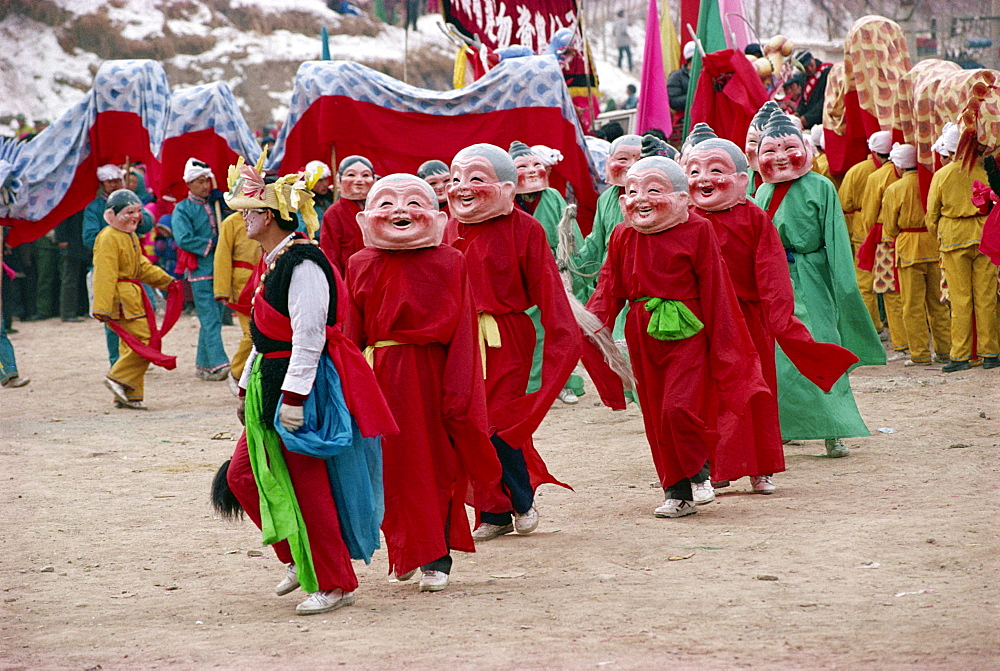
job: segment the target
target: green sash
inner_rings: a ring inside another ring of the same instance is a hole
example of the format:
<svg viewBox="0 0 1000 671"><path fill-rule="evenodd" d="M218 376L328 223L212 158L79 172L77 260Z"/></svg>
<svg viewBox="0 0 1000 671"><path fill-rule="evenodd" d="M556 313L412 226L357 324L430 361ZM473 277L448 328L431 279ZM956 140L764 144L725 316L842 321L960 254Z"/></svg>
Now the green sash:
<svg viewBox="0 0 1000 671"><path fill-rule="evenodd" d="M645 301L645 309L651 313L647 331L652 337L661 340L679 340L691 337L701 331L705 325L681 301L675 300L651 297L638 298L637 301Z"/></svg>

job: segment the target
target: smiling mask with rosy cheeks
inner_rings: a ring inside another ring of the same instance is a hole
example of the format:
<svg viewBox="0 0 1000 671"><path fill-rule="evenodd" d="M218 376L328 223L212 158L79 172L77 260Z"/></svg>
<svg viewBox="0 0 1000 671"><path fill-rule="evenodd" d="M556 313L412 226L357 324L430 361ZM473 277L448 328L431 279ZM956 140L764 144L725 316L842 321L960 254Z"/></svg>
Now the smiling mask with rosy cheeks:
<svg viewBox="0 0 1000 671"><path fill-rule="evenodd" d="M746 189L748 184L747 163L746 158L735 144L727 140L714 139L703 142L691 149L685 167L688 180L689 192L695 205L708 212L724 211L746 201Z"/></svg>
<svg viewBox="0 0 1000 671"><path fill-rule="evenodd" d="M517 180L516 195L537 193L549 187L548 171L541 159L525 144L515 141L511 146L509 151L517 171Z"/></svg>
<svg viewBox="0 0 1000 671"><path fill-rule="evenodd" d="M771 119L765 128L760 141L759 154L760 172L765 183L780 183L790 181L801 177L811 170L813 163L813 153L805 144L802 134L787 116L781 115Z"/></svg>
<svg viewBox="0 0 1000 671"><path fill-rule="evenodd" d="M510 214L514 207L514 200L517 178L517 171L509 154L497 146L483 143L465 148L457 154L451 165L452 184L447 192L450 210L455 219L464 224L480 223L493 218Z"/></svg>
<svg viewBox="0 0 1000 671"><path fill-rule="evenodd" d="M429 184L416 176L404 174L393 174L379 180L370 190L365 209L357 214L356 218L362 232L364 244L369 247L392 250L413 249L440 246L448 216L438 210L437 200Z"/></svg>
<svg viewBox="0 0 1000 671"><path fill-rule="evenodd" d="M772 116L777 112L781 112L780 108L776 102L772 101L767 101L758 111L752 120L747 132L745 144L745 152L748 161L749 167L756 172L760 172L758 157L759 143L764 127Z"/></svg>
<svg viewBox="0 0 1000 671"><path fill-rule="evenodd" d="M642 137L635 135L622 135L612 143L607 161L607 181L610 185L624 187L627 172L635 162L639 160L641 156Z"/></svg>
<svg viewBox="0 0 1000 671"><path fill-rule="evenodd" d="M338 170L338 180L341 197L356 201L364 201L374 181L374 171L371 162L365 157L355 155L345 158L340 164Z"/></svg>
<svg viewBox="0 0 1000 671"><path fill-rule="evenodd" d="M643 234L659 233L687 221L691 202L687 190L687 183L682 170L676 162L662 157L648 157L636 162L628 171L623 195L619 196L619 203L627 224Z"/></svg>

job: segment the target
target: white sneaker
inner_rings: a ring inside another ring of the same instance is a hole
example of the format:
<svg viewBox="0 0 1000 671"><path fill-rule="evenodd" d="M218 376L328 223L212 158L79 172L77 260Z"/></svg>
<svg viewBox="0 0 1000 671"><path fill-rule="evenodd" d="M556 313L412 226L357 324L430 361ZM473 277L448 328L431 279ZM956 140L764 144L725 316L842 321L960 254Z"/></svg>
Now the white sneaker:
<svg viewBox="0 0 1000 671"><path fill-rule="evenodd" d="M410 580L416 573L417 569L413 569L409 571L400 575L396 575L396 580L399 582L405 582Z"/></svg>
<svg viewBox="0 0 1000 671"><path fill-rule="evenodd" d="M435 592L443 590L448 586L450 579L449 574L440 571L432 570L423 572L419 585L419 591L424 592Z"/></svg>
<svg viewBox="0 0 1000 671"><path fill-rule="evenodd" d="M539 516L536 508L533 505L529 510L522 514L515 513L514 520L514 528L517 533L524 535L529 534L537 528L539 521Z"/></svg>
<svg viewBox="0 0 1000 671"><path fill-rule="evenodd" d="M121 384L109 378L105 378L104 385L110 390L111 390L117 400L126 406L132 402L128 397L126 388Z"/></svg>
<svg viewBox="0 0 1000 671"><path fill-rule="evenodd" d="M514 531L514 524L500 525L495 525L483 522L472 533L472 537L474 541L481 542L490 540L502 535L508 534Z"/></svg>
<svg viewBox="0 0 1000 671"><path fill-rule="evenodd" d="M123 402L115 398L114 401L114 405L116 408L120 408L136 410L149 410L142 400L138 400Z"/></svg>
<svg viewBox="0 0 1000 671"><path fill-rule="evenodd" d="M703 505L711 502L715 500L715 494L714 489L710 480L706 480L701 483L691 483L692 498L695 505Z"/></svg>
<svg viewBox="0 0 1000 671"><path fill-rule="evenodd" d="M331 591L319 591L311 593L307 599L296 606L296 613L299 615L307 615L323 613L333 611L345 606L349 606L355 604L355 598L352 591L345 593L340 589L336 589Z"/></svg>
<svg viewBox="0 0 1000 671"><path fill-rule="evenodd" d="M751 476L751 482L754 493L768 495L774 493L776 489L773 483L773 475L762 475L760 476Z"/></svg>
<svg viewBox="0 0 1000 671"><path fill-rule="evenodd" d="M927 366L931 364L931 361L919 362L914 360L911 358L907 360L902 364L906 367L921 366Z"/></svg>
<svg viewBox="0 0 1000 671"><path fill-rule="evenodd" d="M691 502L675 499L666 499L664 503L654 510L654 515L659 518L675 518L697 513L697 508Z"/></svg>
<svg viewBox="0 0 1000 671"><path fill-rule="evenodd" d="M572 390L568 388L564 388L559 392L558 399L565 404L572 405L578 404L579 399Z"/></svg>
<svg viewBox="0 0 1000 671"><path fill-rule="evenodd" d="M238 381L233 375L229 375L228 379L229 387L231 392L235 397L239 396L240 389Z"/></svg>
<svg viewBox="0 0 1000 671"><path fill-rule="evenodd" d="M279 597L292 592L300 586L297 576L297 571L294 563L290 563L287 567L285 577L276 585L275 592Z"/></svg>
<svg viewBox="0 0 1000 671"><path fill-rule="evenodd" d="M908 358L908 353L904 350L896 351L891 354L887 356L887 362L899 361Z"/></svg>
<svg viewBox="0 0 1000 671"><path fill-rule="evenodd" d="M849 448L844 444L843 440L839 439L825 439L825 444L827 456L831 458L847 457L850 453Z"/></svg>

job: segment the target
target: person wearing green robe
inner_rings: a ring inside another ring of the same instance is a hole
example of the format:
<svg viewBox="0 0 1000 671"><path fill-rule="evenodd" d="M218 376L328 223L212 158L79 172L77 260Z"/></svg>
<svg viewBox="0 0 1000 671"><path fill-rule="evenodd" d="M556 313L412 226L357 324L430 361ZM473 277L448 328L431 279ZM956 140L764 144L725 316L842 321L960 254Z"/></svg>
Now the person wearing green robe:
<svg viewBox="0 0 1000 671"><path fill-rule="evenodd" d="M816 341L835 343L848 349L860 359L858 365L886 364L885 354L857 287L850 244L836 190L830 181L811 170L811 154L805 146L800 131L782 114L770 120L761 134L759 162L765 182L757 191L756 201L772 218L789 257L789 268L795 295L795 315L806 325ZM776 356L781 433L784 439L825 439L827 456L845 457L849 452L841 438L871 435L858 410L847 375L837 381L829 393L824 393L800 374L779 348Z"/></svg>
<svg viewBox="0 0 1000 671"><path fill-rule="evenodd" d="M759 110L752 120L747 132L744 149L748 162L748 173L747 196L752 198L764 181L760 169L758 158L758 146L764 127L773 114L782 113L777 103L773 101L767 101Z"/></svg>

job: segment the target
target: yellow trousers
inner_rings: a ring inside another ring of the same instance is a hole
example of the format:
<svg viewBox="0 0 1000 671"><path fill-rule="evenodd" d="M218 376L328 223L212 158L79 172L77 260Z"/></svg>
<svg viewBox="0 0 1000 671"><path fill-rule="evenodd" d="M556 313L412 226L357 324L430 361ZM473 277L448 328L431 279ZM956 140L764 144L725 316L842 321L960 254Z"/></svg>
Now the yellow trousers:
<svg viewBox="0 0 1000 671"><path fill-rule="evenodd" d="M857 283L860 292L871 318L876 331L881 331L883 327L879 312L877 297L873 290L873 273L861 269L856 266L856 255L860 244L852 242L852 246L855 257L855 271Z"/></svg>
<svg viewBox="0 0 1000 671"><path fill-rule="evenodd" d="M940 302L940 269L937 261L920 263L898 269L898 274L902 300L902 312L911 358L914 362L927 363L931 362L931 353L929 335L933 342L933 351L940 357L950 357L951 343L951 318L948 306Z"/></svg>
<svg viewBox="0 0 1000 671"><path fill-rule="evenodd" d="M882 295L890 337L894 350L898 352L908 349L907 333L903 316L903 300L900 292L886 292L880 295Z"/></svg>
<svg viewBox="0 0 1000 671"><path fill-rule="evenodd" d="M1000 352L998 341L997 295L997 279L996 270L987 257L979 252L976 246L942 252L943 266L948 283L952 317L951 332L951 359L958 361L968 361L972 355L972 332L974 315L978 356L997 356Z"/></svg>
<svg viewBox="0 0 1000 671"><path fill-rule="evenodd" d="M231 359L231 375L238 380L240 379L247 360L252 347L252 342L250 334L250 317L236 311L236 314L242 331L242 335L237 349Z"/></svg>
<svg viewBox="0 0 1000 671"><path fill-rule="evenodd" d="M140 401L144 399L144 378L150 362L132 350L123 339L119 339L119 357L108 373L107 377L125 386L127 391L127 396L130 401ZM130 321L116 320L116 323L145 344L149 343L150 333L146 317L144 316Z"/></svg>

